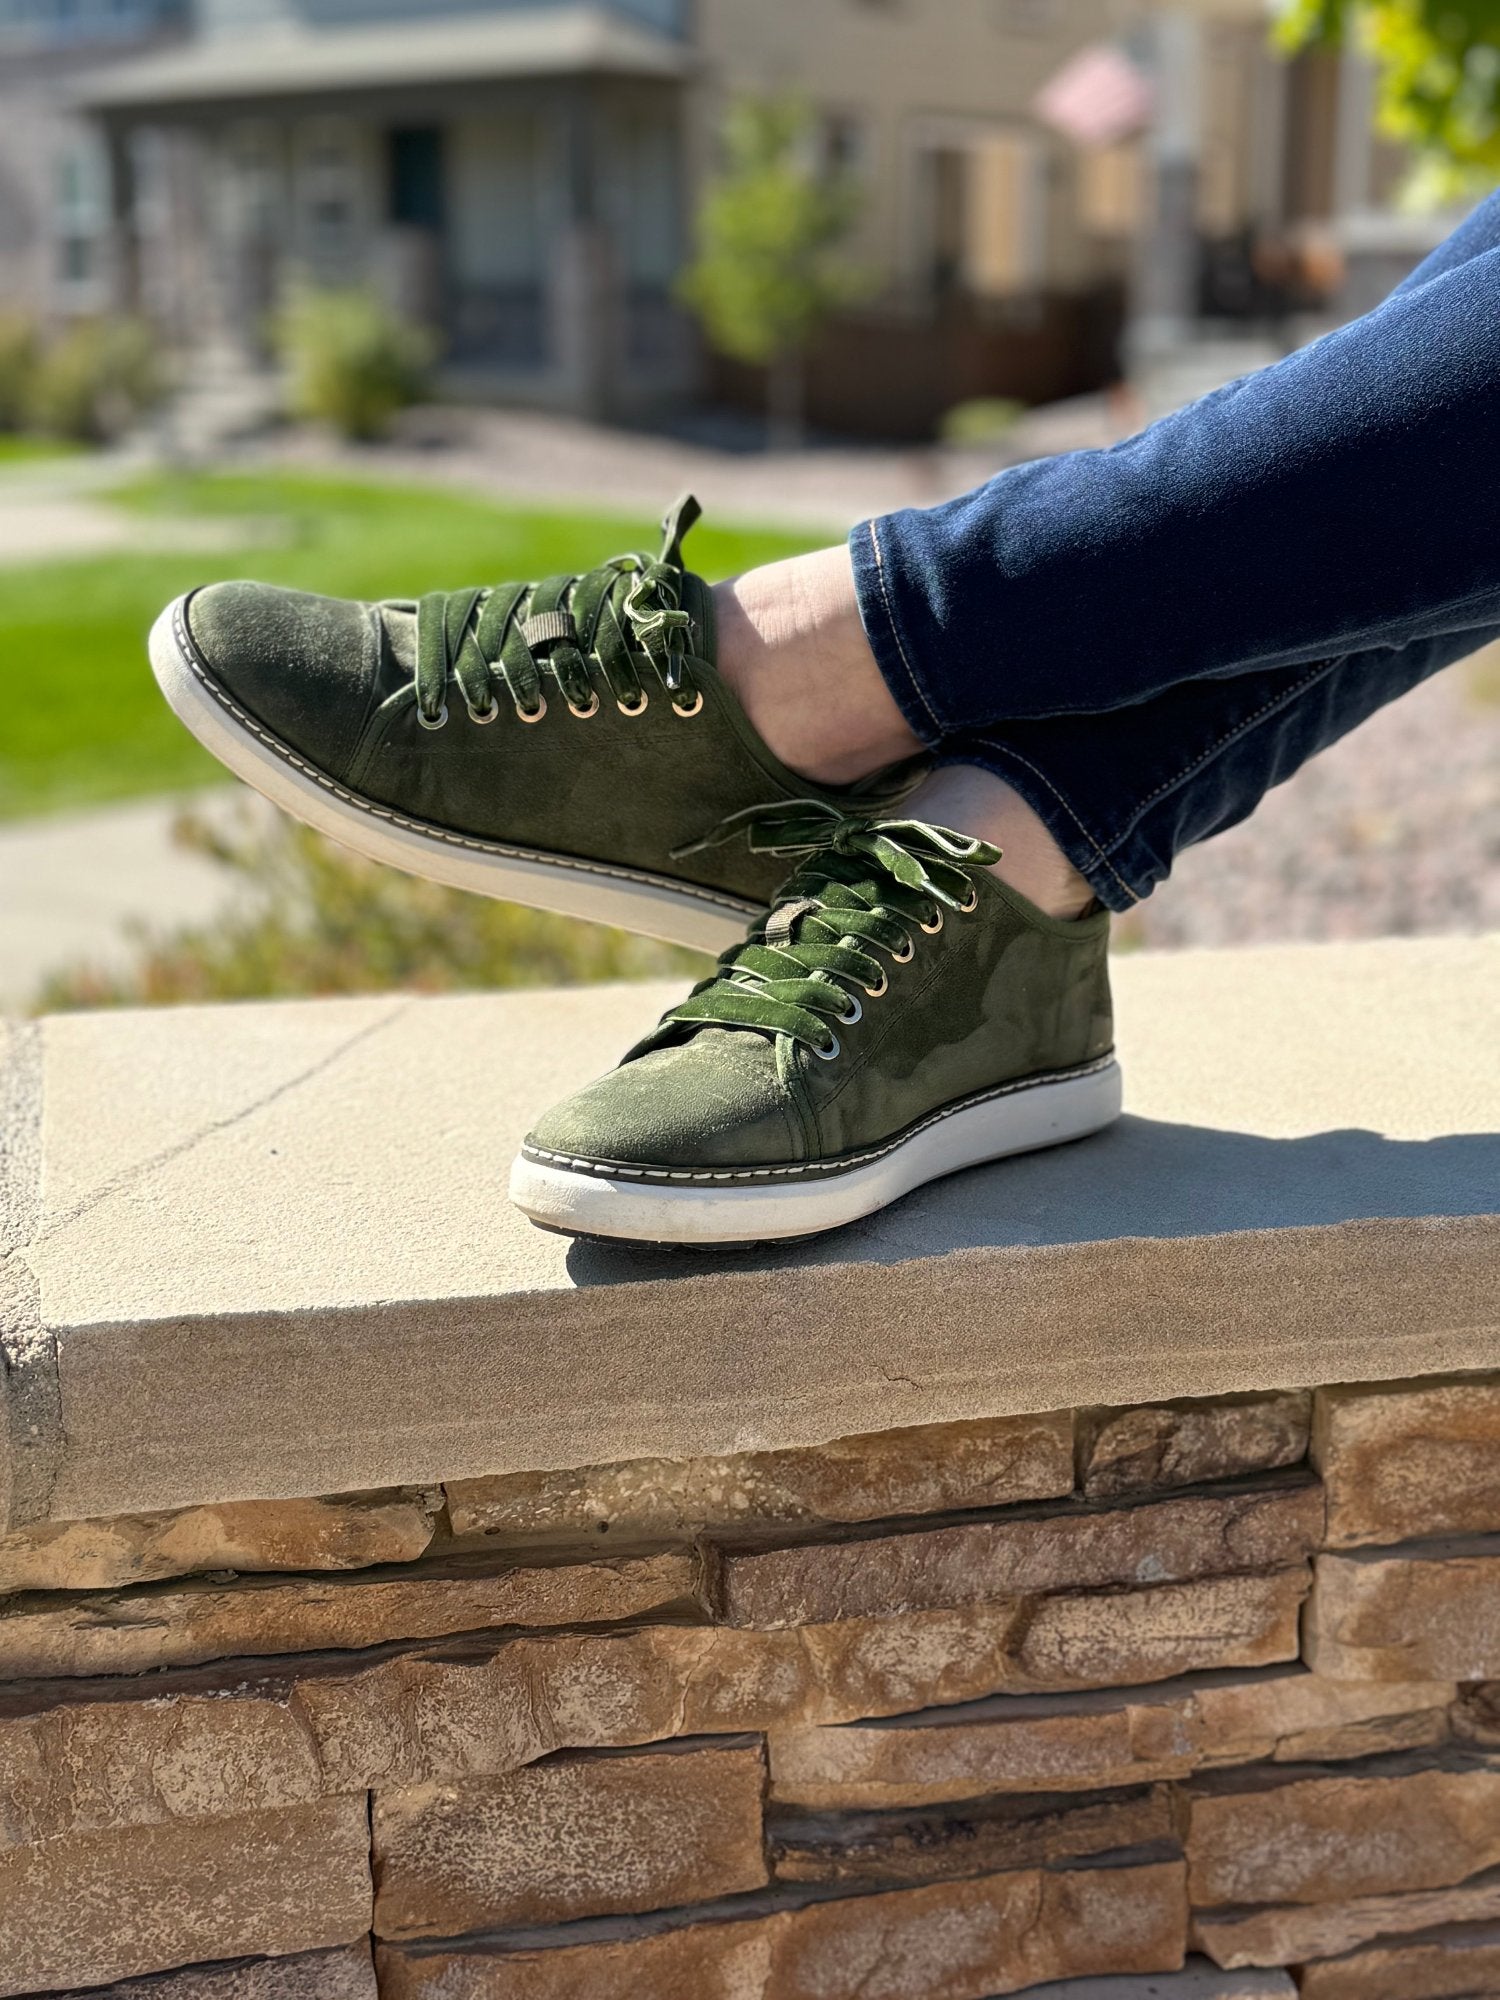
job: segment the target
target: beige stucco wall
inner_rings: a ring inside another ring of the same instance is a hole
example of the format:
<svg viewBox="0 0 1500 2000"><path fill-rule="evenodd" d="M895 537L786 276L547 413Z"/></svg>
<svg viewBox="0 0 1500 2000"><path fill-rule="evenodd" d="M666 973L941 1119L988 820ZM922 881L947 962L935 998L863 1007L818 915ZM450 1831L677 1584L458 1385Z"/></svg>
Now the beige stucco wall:
<svg viewBox="0 0 1500 2000"><path fill-rule="evenodd" d="M698 31L707 69L696 108L695 137L701 159L711 148L724 97L733 90L800 91L822 111L857 118L862 128L860 169L867 205L855 252L899 289L914 283L926 252L918 202L918 154L925 148L1019 128L1033 132L1042 151L1042 211L1035 223L1043 279L1065 283L1084 276L1091 259L1074 226L1067 146L1035 128L1027 109L1036 92L1071 52L1112 28L1111 0L1070 0L1044 32L1025 32L1005 27L1001 9L989 0L905 0L905 4L856 4L856 0L783 0L747 6L740 0L701 0Z"/></svg>
<svg viewBox="0 0 1500 2000"><path fill-rule="evenodd" d="M798 92L826 114L855 118L861 130L858 170L867 201L854 250L892 291L920 290L928 248L919 163L924 149L1011 132L1026 135L1037 151L1031 230L1035 240L1035 279L1040 286L1078 286L1114 268L1117 253L1083 229L1078 218L1076 156L1068 143L1038 127L1028 109L1037 92L1073 53L1095 40L1116 36L1153 9L1121 0L912 0L699 0L698 35L705 66L692 121L697 171L711 158L725 98L735 91ZM1189 0L1169 10L1202 18L1205 222L1217 231L1232 228L1256 209L1262 141L1275 143L1274 62L1261 50L1268 11L1263 0Z"/></svg>

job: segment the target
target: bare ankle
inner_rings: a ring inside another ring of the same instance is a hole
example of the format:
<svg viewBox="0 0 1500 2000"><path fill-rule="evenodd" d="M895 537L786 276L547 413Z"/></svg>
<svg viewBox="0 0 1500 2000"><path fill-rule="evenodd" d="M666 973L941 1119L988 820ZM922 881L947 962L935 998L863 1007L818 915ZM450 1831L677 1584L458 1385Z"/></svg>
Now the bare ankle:
<svg viewBox="0 0 1500 2000"><path fill-rule="evenodd" d="M1071 920L1085 914L1094 903L1093 888L1066 856L1036 812L998 776L975 765L952 765L931 773L904 804L902 811L993 843L1003 853L991 872L1050 916Z"/></svg>
<svg viewBox="0 0 1500 2000"><path fill-rule="evenodd" d="M791 770L815 783L834 786L855 783L922 750L883 679L864 633L847 548L835 547L754 570L715 587L719 668L767 745ZM1050 915L1068 920L1091 907L1094 893L1030 806L1001 779L975 765L953 765L930 774L901 809L990 841L1003 851L994 873Z"/></svg>
<svg viewBox="0 0 1500 2000"><path fill-rule="evenodd" d="M851 784L922 750L885 684L862 628L848 550L841 546L759 568L715 587L720 669L754 725L774 754L801 776L825 785Z"/></svg>

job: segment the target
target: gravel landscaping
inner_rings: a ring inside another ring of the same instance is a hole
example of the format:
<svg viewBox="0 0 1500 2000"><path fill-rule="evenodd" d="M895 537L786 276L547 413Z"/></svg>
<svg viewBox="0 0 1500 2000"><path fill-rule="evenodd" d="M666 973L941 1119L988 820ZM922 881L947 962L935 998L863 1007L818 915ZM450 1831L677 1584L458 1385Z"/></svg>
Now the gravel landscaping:
<svg viewBox="0 0 1500 2000"><path fill-rule="evenodd" d="M1268 795L1253 818L1182 856L1172 879L1120 925L1121 941L1159 947L1493 930L1500 922L1500 649L1493 648L1427 682L1384 710Z"/></svg>

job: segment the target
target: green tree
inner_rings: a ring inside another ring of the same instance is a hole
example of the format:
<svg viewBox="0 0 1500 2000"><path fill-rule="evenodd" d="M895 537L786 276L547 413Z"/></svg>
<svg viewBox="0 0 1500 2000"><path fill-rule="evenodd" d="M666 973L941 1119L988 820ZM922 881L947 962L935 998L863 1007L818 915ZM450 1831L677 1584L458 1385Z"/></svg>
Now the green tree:
<svg viewBox="0 0 1500 2000"><path fill-rule="evenodd" d="M829 313L857 298L865 288L861 274L838 254L858 212L858 195L846 177L823 170L816 159L814 114L799 100L745 98L732 105L726 124L724 166L705 193L698 215L698 253L681 281L680 294L698 315L712 344L727 356L768 369L768 403L773 439L782 444L797 444L802 436L806 353L811 337Z"/></svg>
<svg viewBox="0 0 1500 2000"><path fill-rule="evenodd" d="M1283 0L1278 32L1283 45L1291 51L1316 44L1337 45L1353 37L1374 56L1380 71L1380 119L1382 131L1413 148L1418 158L1417 187L1438 199L1452 199L1484 188L1500 177L1500 0Z"/></svg>

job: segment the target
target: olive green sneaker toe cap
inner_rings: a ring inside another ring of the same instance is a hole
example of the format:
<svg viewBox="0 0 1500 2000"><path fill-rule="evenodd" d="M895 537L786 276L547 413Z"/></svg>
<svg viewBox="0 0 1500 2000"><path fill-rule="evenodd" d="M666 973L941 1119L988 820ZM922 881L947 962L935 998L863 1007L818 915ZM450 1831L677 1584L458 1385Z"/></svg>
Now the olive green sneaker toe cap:
<svg viewBox="0 0 1500 2000"><path fill-rule="evenodd" d="M548 1111L526 1141L527 1151L560 1159L615 1163L647 1169L708 1170L778 1165L801 1157L803 1148L789 1096L778 1077L776 1048L768 1038L751 1033L706 1028L686 1043L653 1051L627 1062Z"/></svg>
<svg viewBox="0 0 1500 2000"><path fill-rule="evenodd" d="M372 606L253 582L231 580L196 590L184 609L188 631L204 666L227 695L274 735L325 770L339 774L358 741L375 691L382 657L380 623Z"/></svg>

